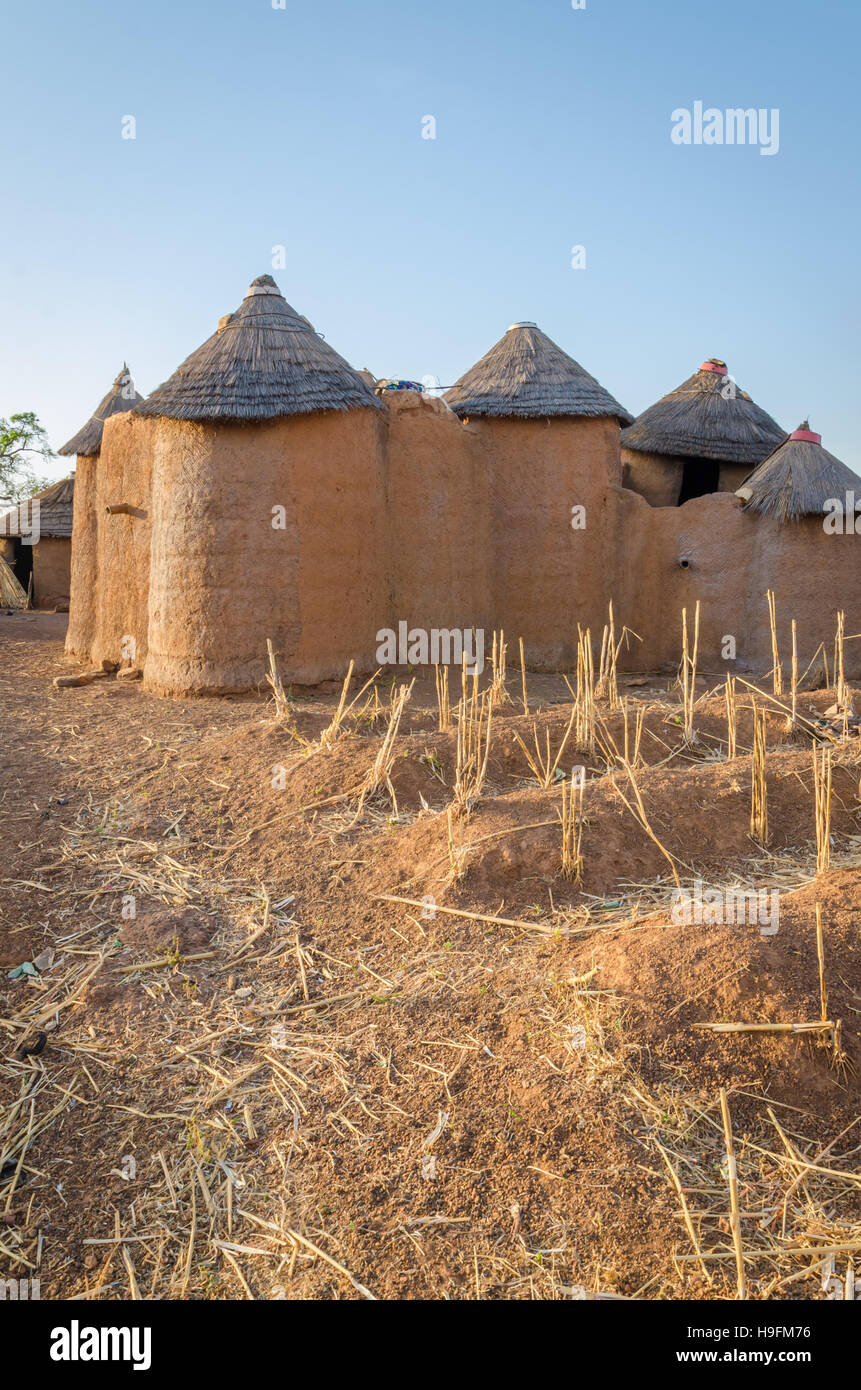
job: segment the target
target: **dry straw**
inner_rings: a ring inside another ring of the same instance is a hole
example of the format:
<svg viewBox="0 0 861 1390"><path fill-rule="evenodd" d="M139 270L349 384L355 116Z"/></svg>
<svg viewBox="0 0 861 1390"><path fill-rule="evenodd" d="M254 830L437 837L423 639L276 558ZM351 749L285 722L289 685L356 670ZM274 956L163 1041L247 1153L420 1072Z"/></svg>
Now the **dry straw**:
<svg viewBox="0 0 861 1390"><path fill-rule="evenodd" d="M13 571L4 558L0 555L0 606L6 609L24 610L28 605L28 598L27 594L18 581Z"/></svg>
<svg viewBox="0 0 861 1390"><path fill-rule="evenodd" d="M526 680L526 668L523 639L522 636L519 640L520 664L522 688L522 695L523 711L524 715L528 715L529 711Z"/></svg>
<svg viewBox="0 0 861 1390"><path fill-rule="evenodd" d="M290 714L289 700L284 690L278 669L274 648L271 639L267 638L268 668L266 679L273 692L276 709L276 717L280 719L289 718Z"/></svg>
<svg viewBox="0 0 861 1390"><path fill-rule="evenodd" d="M452 717L449 693L449 668L445 665L435 665L435 681L438 712L438 728L440 732L445 732L451 727Z"/></svg>
<svg viewBox="0 0 861 1390"><path fill-rule="evenodd" d="M492 676L490 690L491 702L494 708L509 702L511 698L508 693L506 684L507 648L504 638L504 630L494 631L491 656L491 666Z"/></svg>
<svg viewBox="0 0 861 1390"><path fill-rule="evenodd" d="M576 683L576 690L572 689L569 681L565 678L568 687L574 697L575 717L575 738L577 746L590 752L594 752L596 738L595 673L590 629L582 630L578 623L578 637Z"/></svg>
<svg viewBox="0 0 861 1390"><path fill-rule="evenodd" d="M467 817L481 793L485 781L492 734L492 704L489 692L485 691L479 696L476 676L471 696L464 695L458 705L455 778L452 805L456 816Z"/></svg>
<svg viewBox="0 0 861 1390"><path fill-rule="evenodd" d="M726 678L725 693L725 700L727 719L727 750L726 754L727 760L733 760L737 755L737 716L735 686L735 678L728 674Z"/></svg>
<svg viewBox="0 0 861 1390"><path fill-rule="evenodd" d="M720 1093L720 1101L723 1124L727 1167L727 1177L730 1199L730 1226L735 1257L738 1299L745 1300L747 1292L741 1234L737 1168L730 1113L726 1092L722 1087Z"/></svg>
<svg viewBox="0 0 861 1390"><path fill-rule="evenodd" d="M555 779L560 760L570 737L576 718L576 710L572 710L570 718L559 747L554 758L551 750L549 729L545 729L545 748L541 748L536 726L534 720L532 726L534 756L517 731L514 731L514 737L523 752L528 764L540 787L545 790L551 787Z"/></svg>
<svg viewBox="0 0 861 1390"><path fill-rule="evenodd" d="M773 692L775 696L783 695L782 670L779 654L776 621L776 611L774 590L769 589L765 595L768 603L770 631L772 652L772 664Z"/></svg>
<svg viewBox="0 0 861 1390"><path fill-rule="evenodd" d="M585 777L582 770L575 769L571 774L570 785L566 779L562 785L561 819L562 837L561 863L563 877L577 884L582 879L583 863L582 851L583 805L585 782Z"/></svg>
<svg viewBox="0 0 861 1390"><path fill-rule="evenodd" d="M837 703L844 713L844 725L848 714L849 698L848 688L845 678L844 651L845 637L845 612L841 609L837 614L837 625L834 649L834 666Z"/></svg>
<svg viewBox="0 0 861 1390"><path fill-rule="evenodd" d="M831 851L830 834L832 786L832 749L827 746L818 747L814 742L813 748L814 805L815 809L817 855L817 874L823 874L829 869Z"/></svg>
<svg viewBox="0 0 861 1390"><path fill-rule="evenodd" d="M395 791L391 779L391 773L396 754L395 743L405 705L410 698L414 682L407 686L402 684L396 696L393 692L388 724L373 764L360 787L356 815L356 820L360 816L367 798L384 789L388 789L395 815L399 815Z"/></svg>
<svg viewBox="0 0 861 1390"><path fill-rule="evenodd" d="M791 624L792 638L791 700L791 726L793 730L797 727L798 664L797 637L797 623L793 617Z"/></svg>
<svg viewBox="0 0 861 1390"><path fill-rule="evenodd" d="M598 679L595 693L597 698L607 699L611 711L619 706L617 675L617 660L625 632L617 645L615 637L615 628L613 604L611 599L608 606L608 624L603 627Z"/></svg>
<svg viewBox="0 0 861 1390"><path fill-rule="evenodd" d="M753 732L750 835L765 848L768 841L768 824L766 762L766 750L767 718L765 710L761 710L752 702Z"/></svg>
<svg viewBox="0 0 861 1390"><path fill-rule="evenodd" d="M687 616L687 608L682 609L682 659L680 673L680 680L682 688L684 719L684 740L686 744L694 744L697 739L693 724L699 636L700 602L697 600L695 608L693 642L689 648Z"/></svg>

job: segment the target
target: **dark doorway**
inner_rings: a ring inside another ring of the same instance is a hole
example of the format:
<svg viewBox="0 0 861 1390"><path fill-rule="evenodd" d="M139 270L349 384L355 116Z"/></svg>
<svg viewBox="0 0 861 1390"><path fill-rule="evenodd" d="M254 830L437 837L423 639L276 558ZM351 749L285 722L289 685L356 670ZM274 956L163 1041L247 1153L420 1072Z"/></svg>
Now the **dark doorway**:
<svg viewBox="0 0 861 1390"><path fill-rule="evenodd" d="M33 545L25 544L23 540L15 537L13 556L11 567L21 587L27 592L33 568Z"/></svg>
<svg viewBox="0 0 861 1390"><path fill-rule="evenodd" d="M681 487L678 502L679 506L694 498L719 491L720 463L715 460L698 458L685 460Z"/></svg>

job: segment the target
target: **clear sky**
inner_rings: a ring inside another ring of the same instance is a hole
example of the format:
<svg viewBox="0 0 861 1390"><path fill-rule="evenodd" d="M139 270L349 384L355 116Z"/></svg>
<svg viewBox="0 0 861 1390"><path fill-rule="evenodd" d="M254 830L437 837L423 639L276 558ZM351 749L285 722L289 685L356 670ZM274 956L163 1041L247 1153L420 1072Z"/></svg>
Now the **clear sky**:
<svg viewBox="0 0 861 1390"><path fill-rule="evenodd" d="M859 413L859 0L721 0L589 0L576 11L569 0L282 0L102 0L5 0L0 29L4 58L0 148L5 196L0 221L0 411L37 410L56 448L83 424L126 358L146 395L238 305L252 277L273 272L285 296L353 364L383 374L453 382L518 319L534 320L636 414L689 375L705 356L723 356L738 383L790 430L807 414L828 448L861 472ZM712 108L779 109L779 152L763 156L758 146L673 144L671 113L699 101ZM586 247L586 269L571 269L572 246ZM286 248L286 268L272 270L272 246ZM121 138L126 116L135 117L135 140ZM436 120L436 139L421 138L427 116Z"/></svg>

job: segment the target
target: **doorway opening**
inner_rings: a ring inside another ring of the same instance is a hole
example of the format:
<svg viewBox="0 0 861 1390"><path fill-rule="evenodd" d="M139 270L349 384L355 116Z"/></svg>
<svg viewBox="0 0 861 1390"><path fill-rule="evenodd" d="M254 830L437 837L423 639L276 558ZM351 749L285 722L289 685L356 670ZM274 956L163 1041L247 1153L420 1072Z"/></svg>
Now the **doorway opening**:
<svg viewBox="0 0 861 1390"><path fill-rule="evenodd" d="M680 491L677 505L681 506L688 500L719 491L720 463L716 460L701 458L693 458L685 461Z"/></svg>

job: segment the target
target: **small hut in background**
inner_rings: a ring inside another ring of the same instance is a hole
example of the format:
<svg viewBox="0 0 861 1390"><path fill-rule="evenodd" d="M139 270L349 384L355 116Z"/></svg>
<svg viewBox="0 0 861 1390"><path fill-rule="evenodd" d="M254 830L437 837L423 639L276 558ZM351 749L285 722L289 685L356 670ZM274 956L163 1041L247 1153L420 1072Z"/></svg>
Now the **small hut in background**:
<svg viewBox="0 0 861 1390"><path fill-rule="evenodd" d="M786 438L786 432L729 377L726 362L711 357L685 382L642 413L622 434L623 485L639 493L653 506L679 506L693 498L715 492L735 492L749 472Z"/></svg>
<svg viewBox="0 0 861 1390"><path fill-rule="evenodd" d="M773 518L782 523L815 516L821 524L827 510L841 517L848 505L853 515L851 527L854 531L854 506L856 501L861 505L861 479L822 446L821 435L810 429L809 422L805 420L751 473L737 493L743 503L743 511Z"/></svg>
<svg viewBox="0 0 861 1390"><path fill-rule="evenodd" d="M32 607L66 611L69 605L70 585L70 558L72 541L75 476L70 475L24 501L0 518L0 555L5 559L21 587L29 596Z"/></svg>
<svg viewBox="0 0 861 1390"><path fill-rule="evenodd" d="M600 521L608 488L621 483L620 428L633 420L624 407L585 369L532 322L513 323L502 338L445 394L445 402L461 419L484 457L489 511L490 586L498 626L523 638L531 661L547 669L575 659L577 621L600 628L601 614L606 614L606 577L613 541Z"/></svg>
<svg viewBox="0 0 861 1390"><path fill-rule="evenodd" d="M94 504L97 462L101 447L105 421L117 414L127 412L144 399L135 388L128 366L125 362L108 391L86 423L58 452L62 455L76 457L74 518L72 527L70 584L67 591L70 616L66 642L67 650L77 655L87 654L93 633L95 593L97 578L97 567L99 519Z"/></svg>

